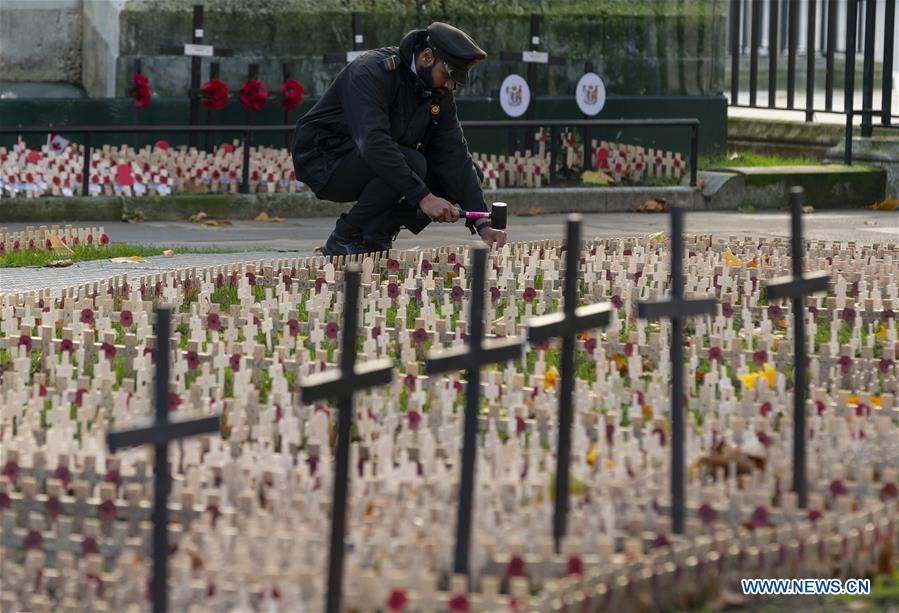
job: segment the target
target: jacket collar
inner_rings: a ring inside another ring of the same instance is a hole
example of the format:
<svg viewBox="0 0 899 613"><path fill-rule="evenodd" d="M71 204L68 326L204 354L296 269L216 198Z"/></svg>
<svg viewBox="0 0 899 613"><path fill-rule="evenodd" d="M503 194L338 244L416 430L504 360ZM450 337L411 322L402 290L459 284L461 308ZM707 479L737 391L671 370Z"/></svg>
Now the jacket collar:
<svg viewBox="0 0 899 613"><path fill-rule="evenodd" d="M402 70L404 77L413 81L416 93L423 97L430 97L432 93L424 82L417 74L412 72L411 67L414 61L414 50L416 46L422 44L427 36L426 30L414 30L407 33L401 41L398 48L401 62L403 65Z"/></svg>

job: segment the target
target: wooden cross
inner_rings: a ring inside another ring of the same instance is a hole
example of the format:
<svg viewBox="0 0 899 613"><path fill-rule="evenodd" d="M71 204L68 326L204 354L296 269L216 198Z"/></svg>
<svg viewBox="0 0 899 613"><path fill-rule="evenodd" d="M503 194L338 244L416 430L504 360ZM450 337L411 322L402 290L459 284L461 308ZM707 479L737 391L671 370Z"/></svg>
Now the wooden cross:
<svg viewBox="0 0 899 613"><path fill-rule="evenodd" d="M706 299L686 300L683 296L683 210L678 207L671 207L671 247L670 280L671 295L669 299L652 302L642 302L638 304L638 317L645 319L658 319L666 317L671 319L672 327L670 362L672 366L671 383L671 428L672 432L671 481L671 498L672 528L674 533L682 534L684 530L685 496L684 467L685 457L684 444L683 369L684 365L683 346L683 322L686 317L715 313L715 299Z"/></svg>
<svg viewBox="0 0 899 613"><path fill-rule="evenodd" d="M201 57L233 57L233 50L229 48L217 47L202 44L204 36L203 21L203 5L193 5L193 31L192 42L176 46L164 46L160 48L160 53L168 55L181 55L191 57L191 78L189 102L189 125L197 125L199 121L199 104L201 73ZM196 132L191 132L190 137L190 146L196 146Z"/></svg>
<svg viewBox="0 0 899 613"><path fill-rule="evenodd" d="M153 612L159 613L167 610L168 514L168 496L171 484L168 460L168 444L175 440L197 435L218 432L220 428L220 416L212 416L194 420L174 421L169 420L169 348L171 311L167 308L157 309L155 400L155 420L131 430L107 433L107 445L112 453L123 447L151 444L155 446L153 525L153 567L152 586Z"/></svg>
<svg viewBox="0 0 899 613"><path fill-rule="evenodd" d="M575 378L574 358L576 337L579 333L608 325L611 315L611 306L609 302L577 307L579 292L580 270L580 237L581 215L573 214L568 217L566 243L567 249L562 311L532 319L529 323L528 340L533 343L555 338L562 338L561 367L559 397L559 425L557 451L556 484L553 532L557 554L561 551L561 542L566 532L569 497L569 478L571 447L571 429L573 418L572 396Z"/></svg>
<svg viewBox="0 0 899 613"><path fill-rule="evenodd" d="M393 363L387 357L356 366L356 346L358 331L360 268L357 263L345 269L345 291L340 360L340 367L309 377L301 386L301 401L307 404L329 398L336 398L338 408L338 423L335 471L334 475L328 585L326 600L326 612L335 613L341 611L342 582L347 494L349 479L349 456L353 415L353 397L357 391L391 383Z"/></svg>
<svg viewBox="0 0 899 613"><path fill-rule="evenodd" d="M349 63L367 51L363 49L363 44L364 38L362 32L361 19L361 14L357 12L351 13L352 19L353 41L353 50L340 53L326 53L323 58L326 63Z"/></svg>
<svg viewBox="0 0 899 613"><path fill-rule="evenodd" d="M791 216L791 240L792 274L775 278L767 282L765 286L769 299L792 298L792 305L794 324L794 413L793 436L793 489L797 493L799 508L807 507L808 490L806 477L805 426L805 410L807 387L804 296L811 294L827 291L830 276L827 272L803 273L803 258L804 244L802 232L802 208L804 197L803 187L792 187L790 194Z"/></svg>
<svg viewBox="0 0 899 613"><path fill-rule="evenodd" d="M457 348L432 352L426 361L425 372L430 375L464 369L466 373L466 393L460 485L458 504L454 572L467 575L468 567L477 444L478 413L480 389L480 368L487 365L521 358L522 341L518 340L484 342L484 326L483 322L487 251L484 245L473 246L473 272L469 300L469 348Z"/></svg>

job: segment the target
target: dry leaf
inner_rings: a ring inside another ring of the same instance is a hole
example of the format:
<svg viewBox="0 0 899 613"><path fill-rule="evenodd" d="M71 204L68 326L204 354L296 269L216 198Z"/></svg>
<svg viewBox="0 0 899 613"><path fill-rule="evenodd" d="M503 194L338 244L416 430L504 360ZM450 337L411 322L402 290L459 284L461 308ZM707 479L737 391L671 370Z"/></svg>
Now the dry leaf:
<svg viewBox="0 0 899 613"><path fill-rule="evenodd" d="M266 212L261 212L253 221L273 223L277 223L285 221L285 218L276 216L274 217L269 216Z"/></svg>
<svg viewBox="0 0 899 613"><path fill-rule="evenodd" d="M613 178L607 174L599 170L594 171L586 171L582 174L581 179L583 184L592 185L608 185L614 182Z"/></svg>
<svg viewBox="0 0 899 613"><path fill-rule="evenodd" d="M887 199L873 205L866 207L867 209L881 211L896 211L899 207L899 198L893 198L891 199Z"/></svg>
<svg viewBox="0 0 899 613"><path fill-rule="evenodd" d="M201 211L189 217L189 221L194 222L200 222L208 218L208 215L204 212Z"/></svg>
<svg viewBox="0 0 899 613"><path fill-rule="evenodd" d="M44 267L56 268L67 267L73 265L73 261L69 259L63 259L61 260L53 260L46 263Z"/></svg>
<svg viewBox="0 0 899 613"><path fill-rule="evenodd" d="M163 251L162 255L167 257L171 257L174 256L174 251L170 249L167 249Z"/></svg>
<svg viewBox="0 0 899 613"><path fill-rule="evenodd" d="M50 249L55 252L62 252L68 254L73 254L72 250L55 234L49 234L48 239L50 243Z"/></svg>
<svg viewBox="0 0 899 613"><path fill-rule="evenodd" d="M205 219L199 223L206 227L211 227L215 228L220 227L227 227L233 225L231 221L225 220L219 220Z"/></svg>
<svg viewBox="0 0 899 613"><path fill-rule="evenodd" d="M109 261L115 263L130 263L143 262L143 257L135 255L134 256L120 257L110 258Z"/></svg>
<svg viewBox="0 0 899 613"><path fill-rule="evenodd" d="M324 255L325 251L325 246L323 245L319 245L313 249L313 253L319 255Z"/></svg>
<svg viewBox="0 0 899 613"><path fill-rule="evenodd" d="M530 217L537 216L542 214L542 209L535 207L531 207L526 210L522 211L516 211L513 215L524 217Z"/></svg>
<svg viewBox="0 0 899 613"><path fill-rule="evenodd" d="M663 213L670 212L671 208L669 203L663 198L658 197L646 201L642 204L636 207L635 211L641 213Z"/></svg>
<svg viewBox="0 0 899 613"><path fill-rule="evenodd" d="M123 215L121 220L127 223L139 223L145 220L144 214L140 211L136 211L131 213Z"/></svg>
<svg viewBox="0 0 899 613"><path fill-rule="evenodd" d="M814 207L812 206L803 206L802 209L802 213L807 214L813 213L814 211Z"/></svg>

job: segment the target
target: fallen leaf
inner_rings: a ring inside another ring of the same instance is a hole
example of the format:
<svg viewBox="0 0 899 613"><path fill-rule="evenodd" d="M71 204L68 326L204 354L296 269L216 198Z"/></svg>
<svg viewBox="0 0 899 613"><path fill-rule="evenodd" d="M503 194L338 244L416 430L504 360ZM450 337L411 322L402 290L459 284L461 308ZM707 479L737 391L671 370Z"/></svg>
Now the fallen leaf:
<svg viewBox="0 0 899 613"><path fill-rule="evenodd" d="M208 215L204 212L201 211L189 217L189 221L194 222L200 222L208 218Z"/></svg>
<svg viewBox="0 0 899 613"><path fill-rule="evenodd" d="M812 206L803 206L802 209L802 213L807 214L813 213L814 211L814 207Z"/></svg>
<svg viewBox="0 0 899 613"><path fill-rule="evenodd" d="M73 265L73 261L69 259L62 259L60 260L53 260L46 263L44 267L56 268L67 267Z"/></svg>
<svg viewBox="0 0 899 613"><path fill-rule="evenodd" d="M899 198L894 198L890 199L887 199L875 204L865 207L870 210L887 211L896 211L899 207Z"/></svg>
<svg viewBox="0 0 899 613"><path fill-rule="evenodd" d="M670 212L671 208L666 199L658 197L646 201L642 204L636 207L635 211L641 213L665 213Z"/></svg>
<svg viewBox="0 0 899 613"><path fill-rule="evenodd" d="M529 217L541 215L543 210L536 207L531 207L523 211L516 211L513 215L524 217Z"/></svg>
<svg viewBox="0 0 899 613"><path fill-rule="evenodd" d="M171 257L174 256L174 251L170 249L167 249L163 251L162 255L167 257Z"/></svg>
<svg viewBox="0 0 899 613"><path fill-rule="evenodd" d="M60 252L68 254L73 254L72 250L55 234L49 234L48 239L50 243L50 249L55 252Z"/></svg>
<svg viewBox="0 0 899 613"><path fill-rule="evenodd" d="M109 261L115 263L130 263L143 262L143 257L135 255L133 256L120 257L110 258Z"/></svg>
<svg viewBox="0 0 899 613"><path fill-rule="evenodd" d="M699 179L697 182L697 186L700 190L705 188L705 180L703 179Z"/></svg>
<svg viewBox="0 0 899 613"><path fill-rule="evenodd" d="M131 213L122 215L122 221L128 223L139 223L145 220L144 214L140 211L136 211Z"/></svg>
<svg viewBox="0 0 899 613"><path fill-rule="evenodd" d="M581 176L582 183L589 185L600 185L604 186L614 182L613 178L607 174L599 170L593 171L585 171Z"/></svg>
<svg viewBox="0 0 899 613"><path fill-rule="evenodd" d="M269 216L266 212L261 212L253 221L272 223L277 223L285 221L285 218L276 216L274 217Z"/></svg>
<svg viewBox="0 0 899 613"><path fill-rule="evenodd" d="M313 249L313 253L316 254L320 255L324 255L325 251L325 246L323 245L319 245Z"/></svg>
<svg viewBox="0 0 899 613"><path fill-rule="evenodd" d="M199 223L206 227L227 227L233 225L231 221L227 220L221 220L205 219Z"/></svg>

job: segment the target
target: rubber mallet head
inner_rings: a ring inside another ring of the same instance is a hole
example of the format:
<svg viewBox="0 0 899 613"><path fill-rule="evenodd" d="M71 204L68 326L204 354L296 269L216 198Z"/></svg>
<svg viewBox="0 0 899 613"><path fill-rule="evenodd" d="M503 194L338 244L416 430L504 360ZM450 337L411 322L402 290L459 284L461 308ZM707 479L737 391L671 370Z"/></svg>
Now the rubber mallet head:
<svg viewBox="0 0 899 613"><path fill-rule="evenodd" d="M494 229L505 230L507 223L507 204L504 202L495 202L492 204L490 217L491 221L491 225Z"/></svg>

